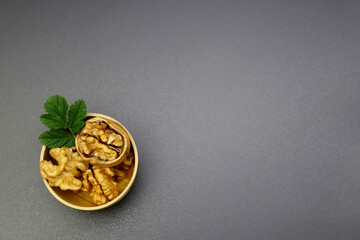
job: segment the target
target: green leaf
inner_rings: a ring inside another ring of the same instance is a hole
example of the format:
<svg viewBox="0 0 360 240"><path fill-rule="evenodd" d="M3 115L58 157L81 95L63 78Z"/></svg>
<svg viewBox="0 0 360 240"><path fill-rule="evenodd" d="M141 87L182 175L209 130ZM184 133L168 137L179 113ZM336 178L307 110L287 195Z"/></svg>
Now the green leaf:
<svg viewBox="0 0 360 240"><path fill-rule="evenodd" d="M67 116L68 106L66 99L63 97L58 95L54 95L49 98L44 105L44 108L47 113L51 115L56 116L63 120L64 121L66 121Z"/></svg>
<svg viewBox="0 0 360 240"><path fill-rule="evenodd" d="M68 124L70 129L72 133L75 133L79 131L85 124L84 118L86 117L86 112L87 114L86 107L87 107L84 101L85 100L79 100L75 101L70 107L70 109L68 115Z"/></svg>
<svg viewBox="0 0 360 240"><path fill-rule="evenodd" d="M43 124L51 129L57 129L68 128L67 124L66 123L66 119L65 121L58 116L56 116L49 114L44 114L40 116L40 119Z"/></svg>
<svg viewBox="0 0 360 240"><path fill-rule="evenodd" d="M50 130L42 133L39 137L39 141L44 145L50 148L55 148L64 146L69 147L71 147L75 145L75 140L72 134L63 130L59 129L55 130L56 129L52 129Z"/></svg>

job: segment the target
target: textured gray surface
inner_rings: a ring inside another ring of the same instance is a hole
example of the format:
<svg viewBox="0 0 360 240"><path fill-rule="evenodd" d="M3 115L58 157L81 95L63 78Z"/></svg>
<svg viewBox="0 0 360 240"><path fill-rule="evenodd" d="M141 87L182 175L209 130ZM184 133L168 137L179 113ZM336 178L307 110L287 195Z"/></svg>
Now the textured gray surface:
<svg viewBox="0 0 360 240"><path fill-rule="evenodd" d="M56 1L30 2L0 1L0 68L1 134L0 143L2 171L0 175L0 239L212 239L360 239L360 1L252 1L113 1ZM71 103L80 97L86 101L89 111L113 116L128 128L137 143L140 158L138 176L132 190L121 202L106 210L95 212L80 212L64 206L50 195L39 176L38 162L41 146L37 138L44 129L39 120L44 101L53 94L64 95Z"/></svg>

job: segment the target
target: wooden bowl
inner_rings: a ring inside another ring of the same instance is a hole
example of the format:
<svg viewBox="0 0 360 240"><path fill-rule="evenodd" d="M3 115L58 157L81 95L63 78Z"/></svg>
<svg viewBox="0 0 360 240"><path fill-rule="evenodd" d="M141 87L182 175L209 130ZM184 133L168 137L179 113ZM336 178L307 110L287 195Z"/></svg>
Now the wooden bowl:
<svg viewBox="0 0 360 240"><path fill-rule="evenodd" d="M129 183L123 191L114 199L110 201L105 204L99 206L93 203L93 201L88 192L75 193L71 191L64 191L57 187L51 187L46 180L43 179L45 185L51 194L59 201L65 205L72 208L80 210L89 211L100 210L111 206L118 202L128 193L134 182L137 173L138 165L138 153L136 145L134 140L128 130L124 127L128 134L131 142L131 146L133 150L134 154L134 161L132 167L128 170L127 174L132 175ZM50 149L43 145L40 156L40 161L52 159L49 153ZM114 119L105 115L94 113L88 113L86 117L101 117L119 124L123 127L123 125Z"/></svg>

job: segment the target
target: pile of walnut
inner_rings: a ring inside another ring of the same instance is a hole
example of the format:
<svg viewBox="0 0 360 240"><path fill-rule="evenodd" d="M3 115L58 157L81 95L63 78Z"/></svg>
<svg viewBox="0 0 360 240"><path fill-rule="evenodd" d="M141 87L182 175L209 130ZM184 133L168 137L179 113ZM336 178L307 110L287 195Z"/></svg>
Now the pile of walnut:
<svg viewBox="0 0 360 240"><path fill-rule="evenodd" d="M118 165L113 167L99 168L93 167L83 160L75 148L62 147L50 149L50 155L57 161L57 165L55 165L50 161L44 160L40 162L40 170L42 178L48 181L49 185L55 187L60 187L61 190L84 191L88 192L96 205L101 205L116 198L125 188L129 184L129 179L125 178L125 174L124 171L128 170L134 161L134 155L130 151L126 158Z"/></svg>

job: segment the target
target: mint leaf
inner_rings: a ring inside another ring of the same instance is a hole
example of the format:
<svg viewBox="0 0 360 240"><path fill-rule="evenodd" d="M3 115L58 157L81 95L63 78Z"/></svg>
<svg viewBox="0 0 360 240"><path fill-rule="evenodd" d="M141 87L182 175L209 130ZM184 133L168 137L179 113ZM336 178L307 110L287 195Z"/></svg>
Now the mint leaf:
<svg viewBox="0 0 360 240"><path fill-rule="evenodd" d="M54 95L49 98L44 105L44 108L47 113L51 115L56 116L63 120L65 122L66 122L68 107L68 105L66 99L63 97L58 95Z"/></svg>
<svg viewBox="0 0 360 240"><path fill-rule="evenodd" d="M50 148L55 148L64 146L69 147L71 147L75 145L75 140L72 134L63 130L59 129L55 130L56 129L52 129L43 133L39 136L39 141L44 145Z"/></svg>
<svg viewBox="0 0 360 240"><path fill-rule="evenodd" d="M68 128L67 124L66 123L66 119L65 121L58 116L56 116L49 114L44 114L40 116L40 119L43 124L51 129L57 129Z"/></svg>
<svg viewBox="0 0 360 240"><path fill-rule="evenodd" d="M87 114L86 107L87 107L84 101L85 100L79 100L75 101L70 107L70 109L68 115L68 124L71 132L74 133L78 132L85 124L84 118L86 117L86 112Z"/></svg>

